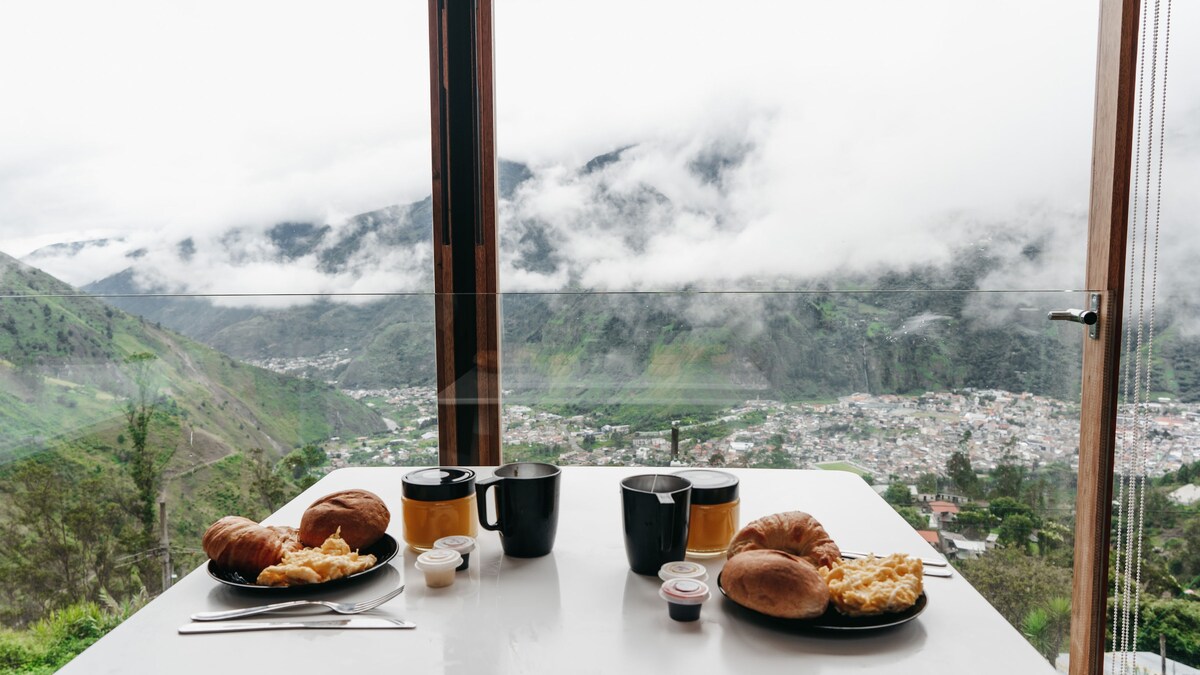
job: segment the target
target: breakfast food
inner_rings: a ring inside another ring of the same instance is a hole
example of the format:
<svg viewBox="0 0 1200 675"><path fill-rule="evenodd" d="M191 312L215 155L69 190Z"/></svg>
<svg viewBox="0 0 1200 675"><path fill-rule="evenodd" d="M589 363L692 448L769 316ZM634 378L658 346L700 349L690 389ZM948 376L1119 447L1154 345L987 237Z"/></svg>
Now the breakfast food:
<svg viewBox="0 0 1200 675"><path fill-rule="evenodd" d="M743 528L730 543L727 556L731 561L740 554L749 551L764 549L782 551L805 560L815 567L828 567L841 559L841 553L820 522L810 515L799 510L769 515L755 520Z"/></svg>
<svg viewBox="0 0 1200 675"><path fill-rule="evenodd" d="M728 560L721 574L721 586L728 597L741 605L768 615L782 618L805 619L820 616L826 611L830 597L830 590L814 565L807 560L781 550L756 549L743 552Z"/></svg>
<svg viewBox="0 0 1200 675"><path fill-rule="evenodd" d="M900 554L893 554L883 558L870 557L856 560L842 561L831 568L817 570L828 586L830 598L840 613L851 616L864 616L903 611L913 606L922 593L923 567L919 559Z"/></svg>
<svg viewBox="0 0 1200 675"><path fill-rule="evenodd" d="M373 555L360 555L336 531L326 539L319 548L306 548L284 554L281 563L264 568L257 576L256 584L267 586L286 586L321 583L351 575L374 566L377 558Z"/></svg>
<svg viewBox="0 0 1200 675"><path fill-rule="evenodd" d="M386 506L378 496L365 490L346 490L327 495L313 503L302 516L300 528L261 525L241 516L227 516L210 525L203 538L204 552L221 568L266 586L317 583L343 577L372 567L377 559L372 555L359 555L358 551L371 546L382 538L390 522L390 515Z"/></svg>
<svg viewBox="0 0 1200 675"><path fill-rule="evenodd" d="M366 490L352 489L329 494L315 501L304 513L300 522L299 537L302 544L311 547L319 547L333 534L340 529L341 537L350 548L357 550L369 547L383 536L390 522L390 513L383 501L375 494Z"/></svg>
<svg viewBox="0 0 1200 675"><path fill-rule="evenodd" d="M262 570L277 563L288 553L300 550L301 546L295 528L276 526L264 526L241 516L226 516L212 524L204 534L202 544L205 553L222 568L236 572L248 579L256 578Z"/></svg>

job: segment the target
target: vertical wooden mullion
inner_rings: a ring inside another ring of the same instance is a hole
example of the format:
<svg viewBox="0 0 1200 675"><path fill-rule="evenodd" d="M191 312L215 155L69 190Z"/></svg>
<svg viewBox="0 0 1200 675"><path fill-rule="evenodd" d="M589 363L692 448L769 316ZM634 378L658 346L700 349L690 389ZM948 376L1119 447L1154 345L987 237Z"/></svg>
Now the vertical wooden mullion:
<svg viewBox="0 0 1200 675"><path fill-rule="evenodd" d="M453 311L452 281L450 277L453 264L448 247L450 240L449 197L445 171L449 164L446 116L447 64L446 14L443 0L429 0L431 93L431 121L433 242L436 368L439 433L439 463L444 464L456 464L456 455L453 440L444 438L441 430L456 428L454 348L452 315Z"/></svg>
<svg viewBox="0 0 1200 675"><path fill-rule="evenodd" d="M1087 289L1102 292L1099 339L1084 338L1079 470L1076 509L1075 553L1070 644L1070 671L1073 675L1102 673L1106 640L1108 572L1117 409L1119 391L1118 370L1120 357L1132 143L1139 0L1100 0L1100 11L1086 282Z"/></svg>
<svg viewBox="0 0 1200 675"><path fill-rule="evenodd" d="M496 219L491 0L429 0L433 181L434 263L439 427L439 461L444 464L499 464L499 333L497 319Z"/></svg>
<svg viewBox="0 0 1200 675"><path fill-rule="evenodd" d="M478 139L479 225L475 250L476 291L481 299L478 308L479 418L478 432L481 464L497 465L501 462L500 371L500 339L498 275L497 192L494 92L493 0L478 0L476 19L476 66L478 93L477 101Z"/></svg>

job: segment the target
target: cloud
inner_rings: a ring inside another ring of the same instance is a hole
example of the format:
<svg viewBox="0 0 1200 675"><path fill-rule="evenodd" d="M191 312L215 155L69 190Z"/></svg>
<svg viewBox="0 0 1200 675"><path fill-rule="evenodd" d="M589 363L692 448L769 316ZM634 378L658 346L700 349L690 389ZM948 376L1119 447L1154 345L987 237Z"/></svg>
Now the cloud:
<svg viewBox="0 0 1200 675"><path fill-rule="evenodd" d="M129 0L100 7L87 2L5 5L0 10L0 77L6 84L6 103L0 114L0 238L7 252L20 255L51 241L79 240L81 231L113 233L171 231L172 238L293 219L316 219L328 213L355 213L428 194L430 182L427 24L426 7L415 3L346 2L335 7L315 2L210 3L189 7Z"/></svg>
<svg viewBox="0 0 1200 675"><path fill-rule="evenodd" d="M598 5L511 0L496 6L497 137L500 156L527 163L534 175L501 209L501 286L506 291L548 292L568 286L612 290L762 287L790 279L946 262L963 251L987 247L1013 261L983 279L988 290L1082 288L1091 140L1097 10L1091 1L972 7L944 0L919 9L881 0L854 6L780 2L747 13L722 2L650 3L616 0ZM322 3L208 3L201 9L129 1L102 8L79 2L65 25L56 6L17 5L0 8L0 70L9 102L0 115L0 242L17 256L46 243L109 236L123 240L79 258L42 259L45 269L79 285L121 268L130 250L143 249L138 279L182 292L271 294L281 292L360 293L428 290L430 249L369 245L343 272L320 274L314 256L281 263L262 235L274 223L301 220L341 228L352 214L421 200L430 190L427 19L421 3L352 2L331 9ZM1191 221L1200 154L1200 42L1191 38L1200 8L1179 6L1173 19L1170 145L1164 189L1164 283L1200 285L1179 267L1200 249ZM181 262L175 246L189 236L197 243L195 257ZM614 162L587 172L589 159L624 148Z"/></svg>

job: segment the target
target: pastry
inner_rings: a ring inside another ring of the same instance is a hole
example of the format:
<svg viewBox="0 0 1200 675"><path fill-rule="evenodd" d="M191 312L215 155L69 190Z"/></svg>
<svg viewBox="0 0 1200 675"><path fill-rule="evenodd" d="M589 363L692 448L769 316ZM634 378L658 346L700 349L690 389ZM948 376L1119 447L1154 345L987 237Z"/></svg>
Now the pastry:
<svg viewBox="0 0 1200 675"><path fill-rule="evenodd" d="M223 569L236 572L248 579L255 579L262 570L281 561L286 553L302 549L295 528L279 526L264 526L242 516L226 516L212 524L204 534L202 544L205 553Z"/></svg>
<svg viewBox="0 0 1200 675"><path fill-rule="evenodd" d="M353 551L369 547L382 537L390 522L390 513L383 501L374 493L360 489L350 489L326 495L310 505L301 518L299 533L300 540L305 546L319 547L340 528L341 537Z"/></svg>
<svg viewBox="0 0 1200 675"><path fill-rule="evenodd" d="M829 567L841 559L841 552L819 521L807 513L792 511L765 516L749 523L731 541L727 554L730 561L743 552L763 549L783 551L806 560L815 567Z"/></svg>
<svg viewBox="0 0 1200 675"><path fill-rule="evenodd" d="M794 619L806 619L820 616L826 611L830 597L829 589L815 567L807 560L779 550L750 550L731 558L725 565L721 573L721 587L728 597L743 606L774 617Z"/></svg>

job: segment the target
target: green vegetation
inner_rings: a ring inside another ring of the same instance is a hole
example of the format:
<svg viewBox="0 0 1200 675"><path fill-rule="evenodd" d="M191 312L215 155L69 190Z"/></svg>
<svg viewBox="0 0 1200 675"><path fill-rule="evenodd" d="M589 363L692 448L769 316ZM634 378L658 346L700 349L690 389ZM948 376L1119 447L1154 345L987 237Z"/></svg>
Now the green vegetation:
<svg viewBox="0 0 1200 675"><path fill-rule="evenodd" d="M0 672L24 675L47 675L56 671L105 634L117 626L147 601L143 594L124 602L117 602L106 596L103 605L91 602L77 603L54 611L25 630L0 629Z"/></svg>
<svg viewBox="0 0 1200 675"><path fill-rule="evenodd" d="M503 455L506 462L512 462L523 461L534 462L557 463L563 450L562 446L541 444L525 444L521 445L506 445L503 449Z"/></svg>
<svg viewBox="0 0 1200 675"><path fill-rule="evenodd" d="M164 573L192 568L201 562L200 537L211 522L231 512L259 519L314 481L328 460L315 442L337 435L369 434L387 428L376 413L324 384L288 377L239 363L211 349L83 296L43 273L0 256L0 313L0 534L7 544L1 562L0 616L10 629L0 637L0 665L21 672L50 672L121 619L126 609L161 590ZM165 503L170 544L165 548L159 539L159 500ZM172 565L163 570L168 549Z"/></svg>
<svg viewBox="0 0 1200 675"><path fill-rule="evenodd" d="M834 471L843 471L853 473L860 476L866 475L870 473L861 467L848 462L825 462L817 465L819 469Z"/></svg>
<svg viewBox="0 0 1200 675"><path fill-rule="evenodd" d="M979 540L994 532L998 534L998 546L979 558L955 561L955 566L980 593L1051 662L1065 647L1069 627L1074 525L1069 505L1073 496L1074 478L1067 466L1054 464L1033 469L1017 465L1010 457L982 478L969 470L976 492L989 500L984 507L973 502L961 505L951 527L968 538ZM1200 504L1184 507L1165 498L1169 491L1200 478L1200 462L1167 474L1147 487L1140 580L1141 615L1137 649L1158 652L1160 635L1165 636L1168 656L1188 665L1200 666L1200 554ZM910 504L907 487L893 481L884 497L915 529L924 529L924 517ZM945 476L926 474L917 483L921 492L942 483L957 484ZM961 480L968 481L969 461L964 462L965 453L955 453L945 473L958 466ZM1110 598L1114 596L1118 569L1124 561L1115 555L1110 558ZM1113 519L1113 541L1124 524Z"/></svg>

